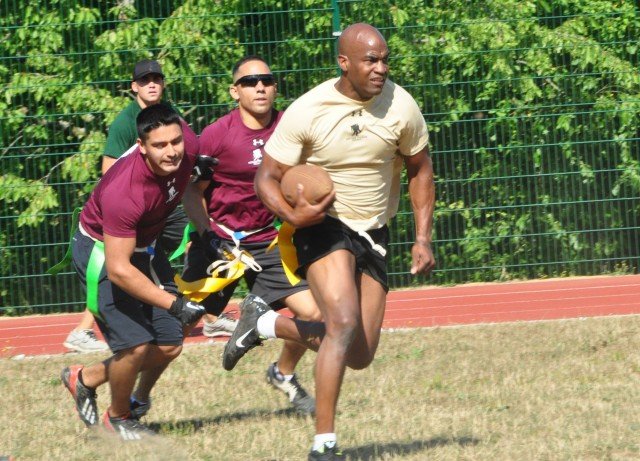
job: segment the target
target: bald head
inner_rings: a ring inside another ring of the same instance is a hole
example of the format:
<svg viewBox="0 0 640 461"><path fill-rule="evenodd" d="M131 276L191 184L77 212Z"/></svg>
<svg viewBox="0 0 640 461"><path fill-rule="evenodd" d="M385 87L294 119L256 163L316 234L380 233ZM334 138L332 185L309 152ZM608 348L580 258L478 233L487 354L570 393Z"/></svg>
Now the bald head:
<svg viewBox="0 0 640 461"><path fill-rule="evenodd" d="M346 28L339 37L338 44L338 54L349 56L353 54L355 50L364 47L375 47L381 44L386 45L386 41L380 32L374 27L365 23L356 23Z"/></svg>
<svg viewBox="0 0 640 461"><path fill-rule="evenodd" d="M338 42L338 63L342 72L340 79L336 84L336 88L343 94L353 99L365 101L381 93L386 81L388 70L388 59L389 53L386 41L379 31L371 25L363 23L356 23L346 28L342 33Z"/></svg>

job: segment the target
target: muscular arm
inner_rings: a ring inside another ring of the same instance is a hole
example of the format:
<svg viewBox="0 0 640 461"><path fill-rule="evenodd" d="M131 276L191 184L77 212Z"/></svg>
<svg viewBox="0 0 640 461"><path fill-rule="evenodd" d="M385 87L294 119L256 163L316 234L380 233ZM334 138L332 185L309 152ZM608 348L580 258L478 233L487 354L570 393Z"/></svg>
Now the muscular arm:
<svg viewBox="0 0 640 461"><path fill-rule="evenodd" d="M289 205L282 194L280 187L280 182L284 174L290 167L275 160L266 153L257 171L254 182L255 190L257 195L269 210L283 220L288 222L295 227L305 227L322 222L326 214L326 210L336 197L334 191L316 205L312 205L303 197L301 184L299 185L297 200L293 207Z"/></svg>
<svg viewBox="0 0 640 461"><path fill-rule="evenodd" d="M104 239L106 268L109 279L132 296L148 304L156 306L165 309L169 309L176 297L156 285L139 270L131 264L130 260L135 248L136 241L135 238L124 238L116 237L105 234Z"/></svg>
<svg viewBox="0 0 640 461"><path fill-rule="evenodd" d="M286 201L283 196L280 189L280 182L286 170L290 167L275 160L267 154L265 154L254 178L254 187L257 195L268 209L284 221L290 221L293 209Z"/></svg>
<svg viewBox="0 0 640 461"><path fill-rule="evenodd" d="M435 266L435 261L431 247L433 216L435 201L435 189L432 163L427 146L422 151L415 155L405 157L405 164L407 171L411 203L414 215L415 224L416 240L412 248L412 265L411 270L412 274L422 273L427 274Z"/></svg>
<svg viewBox="0 0 640 461"><path fill-rule="evenodd" d="M204 192L209 185L211 181L196 181L198 182L188 184L184 195L182 201L185 211L191 222L195 224L198 234L202 235L205 230L210 230L210 224L207 205L204 195Z"/></svg>

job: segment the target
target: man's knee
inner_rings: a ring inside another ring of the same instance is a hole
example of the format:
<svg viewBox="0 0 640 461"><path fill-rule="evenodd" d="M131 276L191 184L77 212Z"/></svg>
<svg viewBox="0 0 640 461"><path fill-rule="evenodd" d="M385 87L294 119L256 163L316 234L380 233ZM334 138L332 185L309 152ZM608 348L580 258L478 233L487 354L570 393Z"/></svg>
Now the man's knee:
<svg viewBox="0 0 640 461"><path fill-rule="evenodd" d="M325 338L328 338L338 342L345 347L349 347L354 340L358 326L358 319L355 317L344 313L340 313L336 315L332 315L330 319L325 319L325 325L326 331Z"/></svg>
<svg viewBox="0 0 640 461"><path fill-rule="evenodd" d="M322 321L322 315L310 290L303 290L287 297L283 299L285 306L300 320L311 322L318 322Z"/></svg>
<svg viewBox="0 0 640 461"><path fill-rule="evenodd" d="M182 349L182 345L163 345L158 347L162 355L167 362L173 361L175 359L181 354Z"/></svg>
<svg viewBox="0 0 640 461"><path fill-rule="evenodd" d="M371 354L366 354L355 357L349 357L347 361L347 366L354 370L361 370L367 368L373 361L375 353L369 353Z"/></svg>
<svg viewBox="0 0 640 461"><path fill-rule="evenodd" d="M311 322L322 322L322 316L319 310L310 308L310 309L303 311L299 313L295 313L296 317L301 320Z"/></svg>
<svg viewBox="0 0 640 461"><path fill-rule="evenodd" d="M148 352L150 348L150 343L144 343L126 349L120 350L116 355L123 358L125 357L129 357L135 360L145 357Z"/></svg>
<svg viewBox="0 0 640 461"><path fill-rule="evenodd" d="M378 345L378 338L372 338L370 337L368 341L363 338L360 338L353 343L347 357L347 366L352 369L359 370L366 368L372 363L375 357Z"/></svg>

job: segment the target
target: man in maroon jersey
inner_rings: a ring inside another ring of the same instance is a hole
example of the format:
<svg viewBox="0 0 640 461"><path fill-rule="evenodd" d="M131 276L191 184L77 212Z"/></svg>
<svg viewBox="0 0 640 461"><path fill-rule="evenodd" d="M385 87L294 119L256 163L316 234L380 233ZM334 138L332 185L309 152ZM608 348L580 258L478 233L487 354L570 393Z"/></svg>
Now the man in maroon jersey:
<svg viewBox="0 0 640 461"><path fill-rule="evenodd" d="M204 129L200 137L200 155L217 158L218 164L210 180L202 180L187 187L184 203L185 210L196 228L185 264L184 281L191 281L207 277L206 269L211 264L217 248L217 243L221 238L227 244L249 252L260 266L262 270L246 270L244 276L251 293L258 295L275 309L287 307L301 320L320 320L319 310L304 279L293 286L286 277L277 247L270 251L266 250L277 235L273 215L256 196L253 185L255 173L262 160L262 148L271 135L282 115L273 105L277 90L275 78L266 62L260 56L247 56L237 62L232 71L234 84L230 87L230 95L239 104L237 108ZM292 406L301 413L311 414L315 413L315 401L298 382L293 371L307 348L292 341L287 341L277 362L270 365L267 371L267 381L287 395ZM239 280L201 301L209 314L219 315L227 304Z"/></svg>
<svg viewBox="0 0 640 461"><path fill-rule="evenodd" d="M149 393L170 362L181 353L183 338L183 326L196 322L204 313L204 308L178 295L173 279L174 273L163 251L154 252L155 241L162 230L169 215L179 203L190 178L197 157L198 143L196 135L168 105L159 104L143 109L137 117L138 148L112 166L97 184L80 215L79 228L73 238L72 250L74 266L87 293L87 305L95 316L99 327L113 353L109 359L91 366L73 365L62 370L62 381L74 398L80 418L89 427L99 423L95 389L108 381L111 391L111 404L102 418L106 428L117 433L125 440L139 439L150 432L137 418L149 409L149 405L132 413L130 398L139 373L140 379L135 396L149 403Z"/></svg>

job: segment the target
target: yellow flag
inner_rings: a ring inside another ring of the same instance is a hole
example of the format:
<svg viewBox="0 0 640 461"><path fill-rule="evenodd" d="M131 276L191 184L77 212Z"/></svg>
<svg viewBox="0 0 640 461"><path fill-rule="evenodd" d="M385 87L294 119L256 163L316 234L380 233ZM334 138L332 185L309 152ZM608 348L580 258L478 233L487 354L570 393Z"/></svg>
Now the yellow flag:
<svg viewBox="0 0 640 461"><path fill-rule="evenodd" d="M243 276L245 265L239 261L227 270L227 277L217 277L217 270L209 277L190 282L184 281L177 273L174 278L179 292L185 295L195 302L200 302L211 294L220 291L233 282Z"/></svg>
<svg viewBox="0 0 640 461"><path fill-rule="evenodd" d="M293 286L300 282L300 278L295 274L299 266L296 250L292 241L292 237L295 231L295 228L287 222L283 222L278 233L277 241L280 251L282 263L287 277L289 281Z"/></svg>

